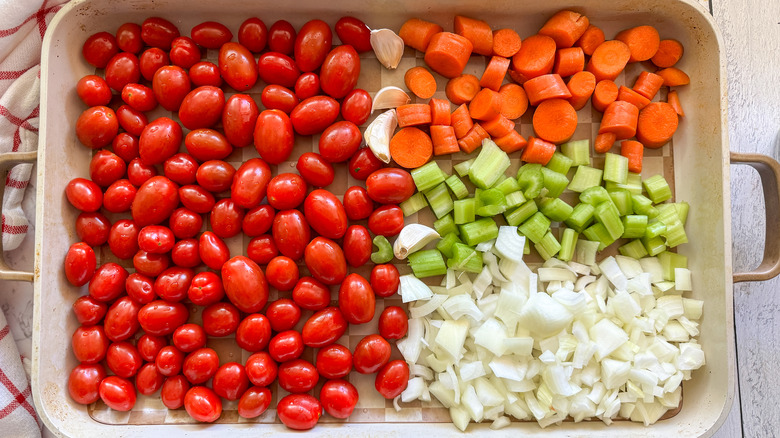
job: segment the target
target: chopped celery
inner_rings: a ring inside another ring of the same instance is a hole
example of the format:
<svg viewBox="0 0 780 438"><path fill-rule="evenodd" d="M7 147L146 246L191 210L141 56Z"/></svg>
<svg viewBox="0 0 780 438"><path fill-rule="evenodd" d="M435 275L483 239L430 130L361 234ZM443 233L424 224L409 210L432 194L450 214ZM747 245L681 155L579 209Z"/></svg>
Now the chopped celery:
<svg viewBox="0 0 780 438"><path fill-rule="evenodd" d="M459 225L460 235L465 243L470 246L474 246L481 242L494 239L498 236L498 226L492 218L483 218L467 224Z"/></svg>
<svg viewBox="0 0 780 438"><path fill-rule="evenodd" d="M468 174L471 181L477 186L483 188L491 187L504 173L510 164L509 156L491 140L485 139L482 144L482 148L473 164L469 169Z"/></svg>
<svg viewBox="0 0 780 438"><path fill-rule="evenodd" d="M506 200L506 204L507 208L511 208L516 207L524 203L525 203L526 199L520 190L507 194L505 198Z"/></svg>
<svg viewBox="0 0 780 438"><path fill-rule="evenodd" d="M528 200L517 208L510 212L504 214L505 219L508 225L513 226L518 226L539 210L536 204L533 200Z"/></svg>
<svg viewBox="0 0 780 438"><path fill-rule="evenodd" d="M577 192L581 192L588 188L602 185L601 184L603 171L592 167L581 165L577 169L569 185L568 189Z"/></svg>
<svg viewBox="0 0 780 438"><path fill-rule="evenodd" d="M442 183L424 193L428 202L428 203L435 214L437 218L441 218L453 209L453 202L446 185L443 181Z"/></svg>
<svg viewBox="0 0 780 438"><path fill-rule="evenodd" d="M409 265L417 278L422 278L446 274L447 267L441 253L435 249L429 249L416 252L408 256Z"/></svg>
<svg viewBox="0 0 780 438"><path fill-rule="evenodd" d="M648 197L652 200L655 205L671 198L672 195L671 190L667 182L661 174L655 175L643 181L643 185L648 194Z"/></svg>
<svg viewBox="0 0 780 438"><path fill-rule="evenodd" d="M520 186L516 178L508 177L502 181L495 186L494 189L498 189L505 195L520 190Z"/></svg>
<svg viewBox="0 0 780 438"><path fill-rule="evenodd" d="M573 211L573 207L572 207L560 198L543 198L539 204L539 208L542 213L552 221L557 222L561 222L566 220L570 216Z"/></svg>
<svg viewBox="0 0 780 438"><path fill-rule="evenodd" d="M627 215L622 218L624 229L622 237L625 238L639 238L644 237L647 226L647 216L641 215Z"/></svg>
<svg viewBox="0 0 780 438"><path fill-rule="evenodd" d="M530 163L521 167L518 171L517 179L521 189L524 191L524 196L528 199L536 198L541 192L544 183L540 164L534 164Z"/></svg>
<svg viewBox="0 0 780 438"><path fill-rule="evenodd" d="M476 209L476 215L483 217L492 217L496 215L501 214L505 212L507 207L504 205L483 205Z"/></svg>
<svg viewBox="0 0 780 438"><path fill-rule="evenodd" d="M458 199L462 199L468 196L468 189L460 178L456 175L452 175L445 179L446 184L452 192Z"/></svg>
<svg viewBox="0 0 780 438"><path fill-rule="evenodd" d="M660 236L666 232L666 225L659 221L655 221L648 224L646 228L645 233L643 237L650 239Z"/></svg>
<svg viewBox="0 0 780 438"><path fill-rule="evenodd" d="M431 161L426 164L411 171L411 175L418 190L421 191L425 191L436 186L445 180L446 176L445 174L438 165L436 161Z"/></svg>
<svg viewBox="0 0 780 438"><path fill-rule="evenodd" d="M463 177L467 175L471 166L474 162L476 158L473 158L454 165L453 167L454 169L460 177Z"/></svg>
<svg viewBox="0 0 780 438"><path fill-rule="evenodd" d="M570 228L567 228L563 230L561 238L561 247L559 252L557 258L564 261L569 261L572 259L579 235L576 231Z"/></svg>
<svg viewBox="0 0 780 438"><path fill-rule="evenodd" d="M666 246L663 240L660 236L657 236L652 238L642 237L641 241L650 256L655 256L665 251Z"/></svg>
<svg viewBox="0 0 780 438"><path fill-rule="evenodd" d="M422 192L417 192L409 198L399 204L399 205L403 212L405 217L413 214L419 211L428 205Z"/></svg>
<svg viewBox="0 0 780 438"><path fill-rule="evenodd" d="M479 209L482 205L481 194L483 190L484 189L478 188L476 188L474 194L475 204L475 208Z"/></svg>
<svg viewBox="0 0 780 438"><path fill-rule="evenodd" d="M595 209L592 205L585 203L579 203L574 208L572 212L565 221L566 225L580 233L590 224L593 219L593 213Z"/></svg>
<svg viewBox="0 0 780 438"><path fill-rule="evenodd" d="M581 202L595 206L603 202L612 200L608 192L603 187L599 186L595 186L584 190L580 193L579 198L580 202Z"/></svg>
<svg viewBox="0 0 780 438"><path fill-rule="evenodd" d="M541 171L541 164L533 163L526 163L519 168L516 175L516 179L517 179L522 183L521 177L524 173L529 172L534 172Z"/></svg>
<svg viewBox="0 0 780 438"><path fill-rule="evenodd" d="M454 205L453 214L455 224L458 225L475 221L475 198L465 198L467 199L458 200L454 201Z"/></svg>
<svg viewBox="0 0 780 438"><path fill-rule="evenodd" d="M483 205L506 205L506 200L503 192L497 188L490 188L492 189L483 190L479 195L479 199Z"/></svg>
<svg viewBox="0 0 780 438"><path fill-rule="evenodd" d="M393 258L393 252L392 247L386 237L381 235L378 235L373 238L373 243L378 249L371 254L371 259L373 263L377 264L381 264L390 262Z"/></svg>
<svg viewBox="0 0 780 438"><path fill-rule="evenodd" d="M610 181L608 181L604 184L608 192L609 191L620 189L624 189L628 190L633 194L642 194L642 186L641 175L636 173L628 172L627 178L626 182L622 184Z"/></svg>
<svg viewBox="0 0 780 438"><path fill-rule="evenodd" d="M605 201L597 205L594 210L594 218L604 226L612 240L613 241L621 237L624 231L624 227L617 209L613 203Z"/></svg>
<svg viewBox="0 0 780 438"><path fill-rule="evenodd" d="M622 216L629 215L633 214L633 208L632 203L631 194L628 190L624 189L618 189L614 191L608 193L613 203L616 207L621 217Z"/></svg>
<svg viewBox="0 0 780 438"><path fill-rule="evenodd" d="M569 181L565 174L559 173L547 168L542 168L541 171L543 179L543 186L549 191L547 196L555 198L561 195L568 185Z"/></svg>
<svg viewBox="0 0 780 438"><path fill-rule="evenodd" d="M648 253L645 247L639 239L635 239L617 248L622 255L636 259L640 259L648 255Z"/></svg>
<svg viewBox="0 0 780 438"><path fill-rule="evenodd" d="M540 212L537 212L519 226L518 231L529 239L535 243L539 243L549 230L551 222L545 215Z"/></svg>
<svg viewBox="0 0 780 438"><path fill-rule="evenodd" d="M662 222L668 226L673 223L679 221L679 217L677 212L677 208L671 203L656 205L659 213L656 219L661 222Z"/></svg>
<svg viewBox="0 0 780 438"><path fill-rule="evenodd" d="M451 268L457 270L461 270L469 272L478 273L482 271L483 265L483 257L481 253L470 247L461 243L454 243L452 246L452 257L448 258L447 265Z"/></svg>
<svg viewBox="0 0 780 438"><path fill-rule="evenodd" d="M596 223L583 230L583 235L589 240L599 242L598 250L600 251L612 244L616 239L611 238L610 234L602 223Z"/></svg>
<svg viewBox="0 0 780 438"><path fill-rule="evenodd" d="M678 202L674 204L677 210L678 216L683 225L685 225L687 221L688 211L689 213L689 207L690 207L688 203L684 201L680 202Z"/></svg>
<svg viewBox="0 0 780 438"><path fill-rule="evenodd" d="M590 165L590 141L586 139L582 140L572 141L565 143L560 146L561 150L564 155L572 160L572 166Z"/></svg>
<svg viewBox="0 0 780 438"><path fill-rule="evenodd" d="M456 233L449 233L442 238L437 244L436 247L442 254L448 258L452 257L453 253L452 248L455 243L463 243L458 237Z"/></svg>
<svg viewBox="0 0 780 438"><path fill-rule="evenodd" d="M679 219L671 224L667 224L666 231L663 235L666 241L666 245L671 248L675 247L683 243L687 243L688 241L687 235L684 229L683 223Z"/></svg>
<svg viewBox="0 0 780 438"><path fill-rule="evenodd" d="M573 160L562 153L556 151L550 160L545 167L553 171L561 174L566 175L572 166L573 164Z"/></svg>
<svg viewBox="0 0 780 438"><path fill-rule="evenodd" d="M596 255L601 242L582 239L579 239L576 244L574 256L574 261L590 266L594 265L596 262Z"/></svg>
<svg viewBox="0 0 780 438"><path fill-rule="evenodd" d="M433 224L434 229L442 236L451 233L459 234L458 229L451 214L449 214L441 218L436 220Z"/></svg>
<svg viewBox="0 0 780 438"><path fill-rule="evenodd" d="M610 153L605 153L605 160L603 177L604 181L611 181L620 184L624 184L627 182L628 172L628 158L621 155Z"/></svg>
<svg viewBox="0 0 780 438"><path fill-rule="evenodd" d="M661 264L663 271L663 279L669 281L675 281L675 268L687 268L688 264L687 257L679 254L667 251L663 251L657 255L658 260Z"/></svg>
<svg viewBox="0 0 780 438"><path fill-rule="evenodd" d="M551 231L548 230L541 240L533 246L544 260L547 260L555 256L561 249L561 245L554 236Z"/></svg>
<svg viewBox="0 0 780 438"><path fill-rule="evenodd" d="M656 208L652 206L652 201L648 198L640 194L632 194L632 203L633 211L637 214L646 215L650 219L651 219L657 216L659 212Z"/></svg>

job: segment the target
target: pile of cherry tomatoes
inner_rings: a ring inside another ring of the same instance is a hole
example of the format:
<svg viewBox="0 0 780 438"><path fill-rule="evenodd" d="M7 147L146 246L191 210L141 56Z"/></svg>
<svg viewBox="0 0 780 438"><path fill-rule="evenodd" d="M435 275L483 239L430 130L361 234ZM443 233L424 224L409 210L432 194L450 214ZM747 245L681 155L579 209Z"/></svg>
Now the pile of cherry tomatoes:
<svg viewBox="0 0 780 438"><path fill-rule="evenodd" d="M392 264L374 265L369 280L349 270L371 262L372 235L395 236L405 223L398 204L415 192L412 178L405 170L385 167L368 148L361 148L361 126L370 117L371 97L365 90L355 88L360 72L359 52L371 50L368 26L353 17L343 17L334 28L343 45L333 46L333 34L327 22L312 19L297 31L287 21L277 21L268 29L259 18L249 18L240 26L236 43L231 30L216 21L196 25L187 38L169 21L154 16L139 24L125 23L113 34L102 32L90 36L83 45L83 58L104 74L84 76L75 89L87 107L76 122L76 133L83 146L94 149L89 178L73 178L64 190L69 203L81 212L74 224L80 241L70 246L63 269L70 284L87 289L72 306L80 325L72 335L72 350L79 363L69 376L68 389L73 400L84 405L101 400L112 409L132 410L138 393L159 396L168 409L184 408L196 421L213 422L221 416L223 399L238 400L238 415L253 419L268 409L274 396L268 387L275 381L290 394L276 402L277 415L289 428L312 428L324 411L337 418L348 418L358 402L358 391L346 379L353 368L360 374L376 373L376 388L385 398L396 398L405 388L410 374L406 362L391 359L391 341L405 337L408 319L402 307L388 306L379 317L379 333L364 337L353 351L337 343L351 324L366 324L375 317L376 296L389 297L398 290L399 273ZM208 339L233 335L238 346L252 353L246 363L226 362L207 343ZM368 184L347 189L341 200L327 189L334 179L334 163L347 162L351 176ZM318 151L291 157L296 135L321 134ZM235 167L225 161L237 148L255 146L259 155ZM251 238L244 255L231 254L224 240L243 233ZM297 159L297 173L273 173L274 165ZM259 103L246 93L260 80L266 84ZM201 60L207 49L220 50L217 64ZM179 117L148 117L159 106ZM301 358L306 347L316 349L315 364ZM202 323L189 322L195 306L201 306ZM283 298L268 303L269 286L278 290ZM98 265L95 250L104 245L104 259L114 260ZM316 399L310 394L321 379L325 381ZM338 287L338 300L332 304L330 286ZM314 312L297 331L304 311ZM310 276L300 276L304 265Z"/></svg>

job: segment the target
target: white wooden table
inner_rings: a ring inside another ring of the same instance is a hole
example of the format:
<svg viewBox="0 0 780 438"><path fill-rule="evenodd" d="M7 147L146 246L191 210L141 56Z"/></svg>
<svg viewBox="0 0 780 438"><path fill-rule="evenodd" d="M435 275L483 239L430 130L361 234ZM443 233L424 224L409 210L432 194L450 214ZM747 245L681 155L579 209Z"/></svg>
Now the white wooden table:
<svg viewBox="0 0 780 438"><path fill-rule="evenodd" d="M710 8L723 35L728 66L729 126L730 147L732 151L761 153L780 159L778 128L780 123L780 0L710 0L700 0ZM714 434L716 438L752 437L770 437L780 433L780 293L780 277L767 282L736 284L734 291L735 327L737 354L738 386L733 407L725 424ZM762 191L757 173L747 166L734 166L731 171L732 185L732 222L734 265L735 271L745 271L757 266L762 255L765 223ZM32 286L26 283L0 281L0 308L5 311L22 356L30 357L32 324ZM14 268L33 270L33 238L31 234L19 249L5 255ZM33 179L24 205L33 224L35 180ZM714 362L720 358L707 358Z"/></svg>

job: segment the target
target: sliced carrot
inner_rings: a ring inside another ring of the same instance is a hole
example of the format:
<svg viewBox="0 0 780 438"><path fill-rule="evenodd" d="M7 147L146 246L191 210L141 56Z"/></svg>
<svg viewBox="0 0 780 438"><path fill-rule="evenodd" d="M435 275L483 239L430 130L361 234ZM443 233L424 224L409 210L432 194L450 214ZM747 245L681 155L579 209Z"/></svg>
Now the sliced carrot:
<svg viewBox="0 0 780 438"><path fill-rule="evenodd" d="M549 162L556 150L556 145L536 137L529 137L525 148L521 156L521 160L528 163L536 163L545 165Z"/></svg>
<svg viewBox="0 0 780 438"><path fill-rule="evenodd" d="M452 78L461 74L467 63L471 54L473 47L471 42L467 39L459 35L448 32L440 32L432 36L425 53L424 60L432 70L448 78Z"/></svg>
<svg viewBox="0 0 780 438"><path fill-rule="evenodd" d="M418 97L422 99L428 99L432 97L436 91L436 82L429 70L424 67L419 66L408 69L404 76L404 81L407 88Z"/></svg>
<svg viewBox="0 0 780 438"><path fill-rule="evenodd" d="M636 106L639 110L643 109L646 105L650 103L650 100L635 91L634 90L624 86L620 86L617 100L622 101L628 102Z"/></svg>
<svg viewBox="0 0 780 438"><path fill-rule="evenodd" d="M502 99L500 113L505 117L512 120L519 118L526 112L528 105L528 98L522 86L513 83L503 84L499 90Z"/></svg>
<svg viewBox="0 0 780 438"><path fill-rule="evenodd" d="M433 98L429 100L429 104L431 111L431 125L445 125L449 126L451 123L450 104L449 100Z"/></svg>
<svg viewBox="0 0 780 438"><path fill-rule="evenodd" d="M519 51L522 45L522 41L517 32L511 29L506 28L493 31L493 55L495 55L510 58Z"/></svg>
<svg viewBox="0 0 780 438"><path fill-rule="evenodd" d="M587 17L577 12L566 10L562 10L553 15L543 26L538 33L541 35L545 35L554 39L558 48L563 48L572 47L587 29L589 25L589 21Z"/></svg>
<svg viewBox="0 0 780 438"><path fill-rule="evenodd" d="M554 62L553 73L560 75L562 77L567 77L584 70L585 64L584 51L579 47L570 47L570 48L557 49Z"/></svg>
<svg viewBox="0 0 780 438"><path fill-rule="evenodd" d="M500 114L501 102L501 95L497 92L487 88L483 88L474 98L469 104L469 112L472 118L478 120L489 120Z"/></svg>
<svg viewBox="0 0 780 438"><path fill-rule="evenodd" d="M674 66L681 58L684 52L684 47L679 41L672 39L666 39L660 41L658 50L655 55L651 58L651 62L660 68L666 68Z"/></svg>
<svg viewBox="0 0 780 438"><path fill-rule="evenodd" d="M679 121L678 115L674 108L669 103L663 102L653 102L644 108L639 114L637 125L636 134L637 140L641 142L644 146L653 149L660 148L670 140L677 129Z"/></svg>
<svg viewBox="0 0 780 438"><path fill-rule="evenodd" d="M457 138L461 139L467 135L474 125L474 123L469 112L467 104L461 104L451 115L451 126L453 126Z"/></svg>
<svg viewBox="0 0 780 438"><path fill-rule="evenodd" d="M491 137L502 137L506 135L511 131L515 130L515 123L511 120L500 114L494 118L480 123L482 127L486 130Z"/></svg>
<svg viewBox="0 0 780 438"><path fill-rule="evenodd" d="M476 76L469 74L465 74L450 79L445 88L445 93L447 97L453 104L458 105L470 102L481 89L478 78Z"/></svg>
<svg viewBox="0 0 780 438"><path fill-rule="evenodd" d="M513 130L507 134L507 135L493 139L497 146L507 153L511 153L521 149L525 147L527 143L526 139L518 132Z"/></svg>
<svg viewBox="0 0 780 438"><path fill-rule="evenodd" d="M567 87L572 96L569 100L575 110L580 110L585 106L595 90L596 84L595 76L591 73L586 71L582 71L573 75L568 82Z"/></svg>
<svg viewBox="0 0 780 438"><path fill-rule="evenodd" d="M590 24L584 33L576 42L575 46L581 47L586 55L591 56L597 47L605 41L605 36L602 29L594 25Z"/></svg>
<svg viewBox="0 0 780 438"><path fill-rule="evenodd" d="M480 80L479 85L484 88L488 88L498 92L505 77L511 61L510 59L498 56L493 56L487 66Z"/></svg>
<svg viewBox="0 0 780 438"><path fill-rule="evenodd" d="M454 21L454 29L455 33L464 37L470 41L473 45L473 52L479 54L487 56L492 55L493 47L493 33L488 23L484 21L459 15L456 15Z"/></svg>
<svg viewBox="0 0 780 438"><path fill-rule="evenodd" d="M601 133L597 135L594 144L594 151L597 153L605 153L609 151L612 147L616 141L616 137L615 133L610 132L608 133Z"/></svg>
<svg viewBox="0 0 780 438"><path fill-rule="evenodd" d="M644 146L640 142L632 140L625 140L621 142L621 155L628 158L628 168L629 172L637 173L641 173L644 150Z"/></svg>
<svg viewBox="0 0 780 438"><path fill-rule="evenodd" d="M512 68L522 75L527 80L545 74L550 73L553 67L556 49L556 43L551 37L542 35L533 35L524 40L520 49L512 58Z"/></svg>
<svg viewBox="0 0 780 438"><path fill-rule="evenodd" d="M663 77L664 81L663 85L671 87L676 86L688 85L690 83L690 79L688 75L680 69L674 67L671 67L656 71L656 74Z"/></svg>
<svg viewBox="0 0 780 438"><path fill-rule="evenodd" d="M635 135L637 128L637 121L639 113L638 109L634 104L627 102L618 100L610 104L604 112L598 134L609 133L615 133L616 139L620 140L630 138Z"/></svg>
<svg viewBox="0 0 780 438"><path fill-rule="evenodd" d="M664 82L663 77L653 73L645 71L642 71L633 86L633 90L651 101L660 89Z"/></svg>
<svg viewBox="0 0 780 438"><path fill-rule="evenodd" d="M533 78L525 82L523 86L528 97L529 103L534 106L545 100L558 98L565 99L571 98L571 94L560 76L556 74L548 74Z"/></svg>
<svg viewBox="0 0 780 438"><path fill-rule="evenodd" d="M684 117L685 115L679 99L678 92L675 90L668 92L667 98L667 102L672 106L680 117Z"/></svg>
<svg viewBox="0 0 780 438"><path fill-rule="evenodd" d="M653 26L643 25L621 31L616 35L615 39L624 42L629 48L631 55L628 62L646 61L650 59L657 53L660 42L660 37L658 32Z"/></svg>
<svg viewBox="0 0 780 438"><path fill-rule="evenodd" d="M560 144L569 140L573 135L577 127L577 115L576 111L568 101L563 99L548 99L539 104L534 113L533 118L533 125L534 131L538 137L555 144Z"/></svg>
<svg viewBox="0 0 780 438"><path fill-rule="evenodd" d="M592 98L592 102L593 108L600 112L604 112L608 105L609 105L617 99L619 90L617 85L612 80L603 80L597 82Z"/></svg>
<svg viewBox="0 0 780 438"><path fill-rule="evenodd" d="M509 74L511 80L520 85L521 85L526 81L529 79L524 75L512 67L508 70L508 76Z"/></svg>
<svg viewBox="0 0 780 438"><path fill-rule="evenodd" d="M630 59L631 54L627 45L621 41L615 40L609 40L599 45L593 53L586 69L591 72L596 76L597 81L608 79L614 81L623 70Z"/></svg>
<svg viewBox="0 0 780 438"><path fill-rule="evenodd" d="M460 151L460 148L454 130L451 126L435 125L430 127L431 138L433 145L433 152L436 156L454 153Z"/></svg>
<svg viewBox="0 0 780 438"><path fill-rule="evenodd" d="M422 52L426 51L430 41L434 35L443 31L443 28L438 24L415 18L411 18L404 23L401 27L398 34L404 42L404 44Z"/></svg>
<svg viewBox="0 0 780 438"><path fill-rule="evenodd" d="M410 126L426 125L431 123L431 107L427 104L407 104L396 107L396 110L398 122L398 126L402 128Z"/></svg>
<svg viewBox="0 0 780 438"><path fill-rule="evenodd" d="M479 123L475 123L470 131L462 138L457 142L461 150L466 153L470 153L474 151L477 147L481 146L483 140L490 137L488 133L481 127Z"/></svg>
<svg viewBox="0 0 780 438"><path fill-rule="evenodd" d="M433 152L433 146L430 136L418 128L410 127L402 129L395 134L390 141L389 148L392 159L400 166L406 168L416 168L421 166L431 159Z"/></svg>

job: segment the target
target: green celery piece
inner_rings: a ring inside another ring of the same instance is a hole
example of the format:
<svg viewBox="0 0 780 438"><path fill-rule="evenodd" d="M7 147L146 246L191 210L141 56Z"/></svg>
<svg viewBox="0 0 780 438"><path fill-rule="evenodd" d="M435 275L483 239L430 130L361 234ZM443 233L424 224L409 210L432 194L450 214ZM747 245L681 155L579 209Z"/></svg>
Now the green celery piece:
<svg viewBox="0 0 780 438"><path fill-rule="evenodd" d="M534 246L537 251L544 260L548 260L556 255L561 249L561 245L558 241L554 236L551 231L548 230L541 240Z"/></svg>
<svg viewBox="0 0 780 438"><path fill-rule="evenodd" d="M405 217L407 217L419 211L424 208L428 205L422 192L417 192L409 198L404 201L402 201L399 205L403 212Z"/></svg>
<svg viewBox="0 0 780 438"><path fill-rule="evenodd" d="M517 208L507 213L505 211L504 216L506 221L508 225L513 226L517 226L524 222L538 211L538 208L534 200L528 200Z"/></svg>
<svg viewBox="0 0 780 438"><path fill-rule="evenodd" d="M611 203L611 198L608 192L603 187L599 186L595 186L584 190L580 193L579 198L580 202L588 204L595 206L603 202L610 201Z"/></svg>
<svg viewBox="0 0 780 438"><path fill-rule="evenodd" d="M496 223L492 218L486 217L467 224L459 225L460 235L465 244L471 246L475 246L479 243L489 240L494 239L498 236L498 227Z"/></svg>
<svg viewBox="0 0 780 438"><path fill-rule="evenodd" d="M640 239L646 250L649 256L656 256L661 253L665 251L666 247L664 240L659 236L651 238L643 237Z"/></svg>
<svg viewBox="0 0 780 438"><path fill-rule="evenodd" d="M449 214L433 222L433 227L439 234L441 236L451 233L459 234L458 228L454 222L453 215Z"/></svg>
<svg viewBox="0 0 780 438"><path fill-rule="evenodd" d="M594 217L598 223L603 224L613 241L621 237L624 231L624 228L618 211L614 204L610 201L606 201L596 205L594 212Z"/></svg>
<svg viewBox="0 0 780 438"><path fill-rule="evenodd" d="M641 175L632 172L628 172L627 179L626 183L622 184L610 181L605 181L605 188L609 191L617 190L621 189L625 189L634 194L642 194L642 186Z"/></svg>
<svg viewBox="0 0 780 438"><path fill-rule="evenodd" d="M568 187L570 191L581 192L588 188L601 185L603 172L602 170L587 166L580 165L577 169Z"/></svg>
<svg viewBox="0 0 780 438"><path fill-rule="evenodd" d="M479 194L479 198L483 206L484 205L506 205L506 199L503 192L497 188L492 188L483 191Z"/></svg>
<svg viewBox="0 0 780 438"><path fill-rule="evenodd" d="M586 139L582 140L572 141L565 143L560 146L561 151L564 155L572 160L572 166L590 165L590 140Z"/></svg>
<svg viewBox="0 0 780 438"><path fill-rule="evenodd" d="M624 216L633 214L633 208L631 194L628 190L624 189L619 189L608 193L613 203L616 207L620 215L620 216Z"/></svg>
<svg viewBox="0 0 780 438"><path fill-rule="evenodd" d="M605 162L604 167L603 180L613 182L620 184L624 184L627 182L628 174L628 158L621 155L610 153L605 153Z"/></svg>
<svg viewBox="0 0 780 438"><path fill-rule="evenodd" d="M474 162L476 158L471 158L471 159L464 161L454 165L453 168L461 178L467 175L469 170L471 166Z"/></svg>
<svg viewBox="0 0 780 438"><path fill-rule="evenodd" d="M574 208L572 212L565 221L566 225L571 228L580 233L593 221L593 213L595 209L592 205L585 203L579 203Z"/></svg>
<svg viewBox="0 0 780 438"><path fill-rule="evenodd" d="M682 201L683 202L678 202L674 204L677 210L678 216L683 225L685 225L687 221L687 218L689 210L689 206L688 202Z"/></svg>
<svg viewBox="0 0 780 438"><path fill-rule="evenodd" d="M574 209L568 204L560 198L543 198L540 202L539 206L540 212L554 222L561 222L566 220L570 216Z"/></svg>
<svg viewBox="0 0 780 438"><path fill-rule="evenodd" d="M666 232L667 226L662 222L659 221L649 222L645 230L644 238L651 239L660 236Z"/></svg>
<svg viewBox="0 0 780 438"><path fill-rule="evenodd" d="M516 207L526 202L526 198L520 190L507 194L505 198L506 200L506 204L507 208L511 208Z"/></svg>
<svg viewBox="0 0 780 438"><path fill-rule="evenodd" d="M452 249L455 243L463 243L458 237L457 233L449 233L442 238L436 245L436 249L440 251L445 257L450 258L454 255Z"/></svg>
<svg viewBox="0 0 780 438"><path fill-rule="evenodd" d="M656 219L661 222L662 222L668 226L674 223L680 221L677 211L677 209L673 203L666 203L664 204L660 204L656 206L659 213Z"/></svg>
<svg viewBox="0 0 780 438"><path fill-rule="evenodd" d="M553 171L561 174L566 175L572 166L574 162L573 160L564 154L556 151L553 156L550 160L545 167Z"/></svg>
<svg viewBox="0 0 780 438"><path fill-rule="evenodd" d="M414 275L418 278L423 278L446 274L447 268L446 264L442 256L441 252L435 249L429 249L416 252L408 256L408 261Z"/></svg>
<svg viewBox="0 0 780 438"><path fill-rule="evenodd" d="M386 237L381 235L376 235L373 240L373 244L378 249L371 254L371 259L373 263L378 264L382 264L390 262L393 258L393 252L392 247Z"/></svg>
<svg viewBox="0 0 780 438"><path fill-rule="evenodd" d="M510 165L510 160L508 155L502 150L490 139L483 140L482 148L473 164L468 170L469 179L477 186L481 188L489 188L501 177Z"/></svg>
<svg viewBox="0 0 780 438"><path fill-rule="evenodd" d="M663 202L671 198L672 195L671 190L667 182L662 175L655 175L643 181L643 185L650 199L656 204Z"/></svg>
<svg viewBox="0 0 780 438"><path fill-rule="evenodd" d="M436 161L431 161L426 164L411 171L411 175L418 190L419 191L425 191L432 188L445 181L446 175L438 165Z"/></svg>
<svg viewBox="0 0 780 438"><path fill-rule="evenodd" d="M665 239L666 245L671 248L675 247L681 244L689 242L683 225L681 221L677 220L672 224L666 226L666 232L662 235Z"/></svg>
<svg viewBox="0 0 780 438"><path fill-rule="evenodd" d="M529 239L534 243L539 243L549 230L551 222L545 215L540 212L537 212L519 226L518 231Z"/></svg>
<svg viewBox="0 0 780 438"><path fill-rule="evenodd" d="M569 181L565 174L559 173L547 168L542 168L541 171L543 179L543 186L549 191L547 196L555 198L561 195L568 185Z"/></svg>
<svg viewBox="0 0 780 438"><path fill-rule="evenodd" d="M598 250L600 251L612 244L616 239L611 238L610 234L602 223L595 223L589 227L584 230L582 234L589 240L599 242Z"/></svg>
<svg viewBox="0 0 780 438"><path fill-rule="evenodd" d="M656 207L653 207L652 202L650 199L640 194L632 194L632 205L633 211L637 214L646 215L650 219L655 218L659 213Z"/></svg>
<svg viewBox="0 0 780 438"><path fill-rule="evenodd" d="M501 214L505 212L507 207L503 205L484 205L476 209L476 215L483 217L492 217L496 215Z"/></svg>
<svg viewBox="0 0 780 438"><path fill-rule="evenodd" d="M669 281L675 281L675 268L688 268L688 261L686 256L668 251L663 251L656 256L662 267L664 280Z"/></svg>
<svg viewBox="0 0 780 438"><path fill-rule="evenodd" d="M625 215L622 219L624 231L621 237L634 239L643 237L647 228L647 216L641 215Z"/></svg>
<svg viewBox="0 0 780 438"><path fill-rule="evenodd" d="M537 163L526 163L519 168L515 178L519 180L518 181L522 183L521 176L526 172L534 172L541 171L542 165Z"/></svg>
<svg viewBox="0 0 780 438"><path fill-rule="evenodd" d="M452 251L453 255L448 259L447 264L451 268L457 270L461 270L474 273L478 273L482 271L483 265L483 257L481 253L466 245L461 243L454 243L452 246Z"/></svg>
<svg viewBox="0 0 780 438"><path fill-rule="evenodd" d="M445 179L446 184L452 192L456 197L458 199L462 199L468 196L468 189L460 178L456 175L452 175Z"/></svg>
<svg viewBox="0 0 780 438"><path fill-rule="evenodd" d="M648 255L648 253L645 247L639 239L635 239L617 248L622 255L636 259L640 259Z"/></svg>
<svg viewBox="0 0 780 438"><path fill-rule="evenodd" d="M475 198L467 198L463 199L454 201L454 206L453 213L454 221L456 225L464 224L475 220Z"/></svg>
<svg viewBox="0 0 780 438"><path fill-rule="evenodd" d="M541 171L542 167L540 164L526 164L519 169L517 179L521 189L524 193L524 196L528 199L534 199L540 194L544 184L543 176Z"/></svg>
<svg viewBox="0 0 780 438"><path fill-rule="evenodd" d="M443 182L433 188L428 190L425 194L429 205L435 214L437 218L441 218L453 210L453 202L448 190L446 184Z"/></svg>
<svg viewBox="0 0 780 438"><path fill-rule="evenodd" d="M562 233L560 245L561 247L558 253L557 258L563 261L570 261L573 257L576 245L578 240L579 234L574 230L570 228L565 228Z"/></svg>
<svg viewBox="0 0 780 438"><path fill-rule="evenodd" d="M520 190L520 186L516 178L507 177L504 180L497 184L494 188L499 190L505 195Z"/></svg>

